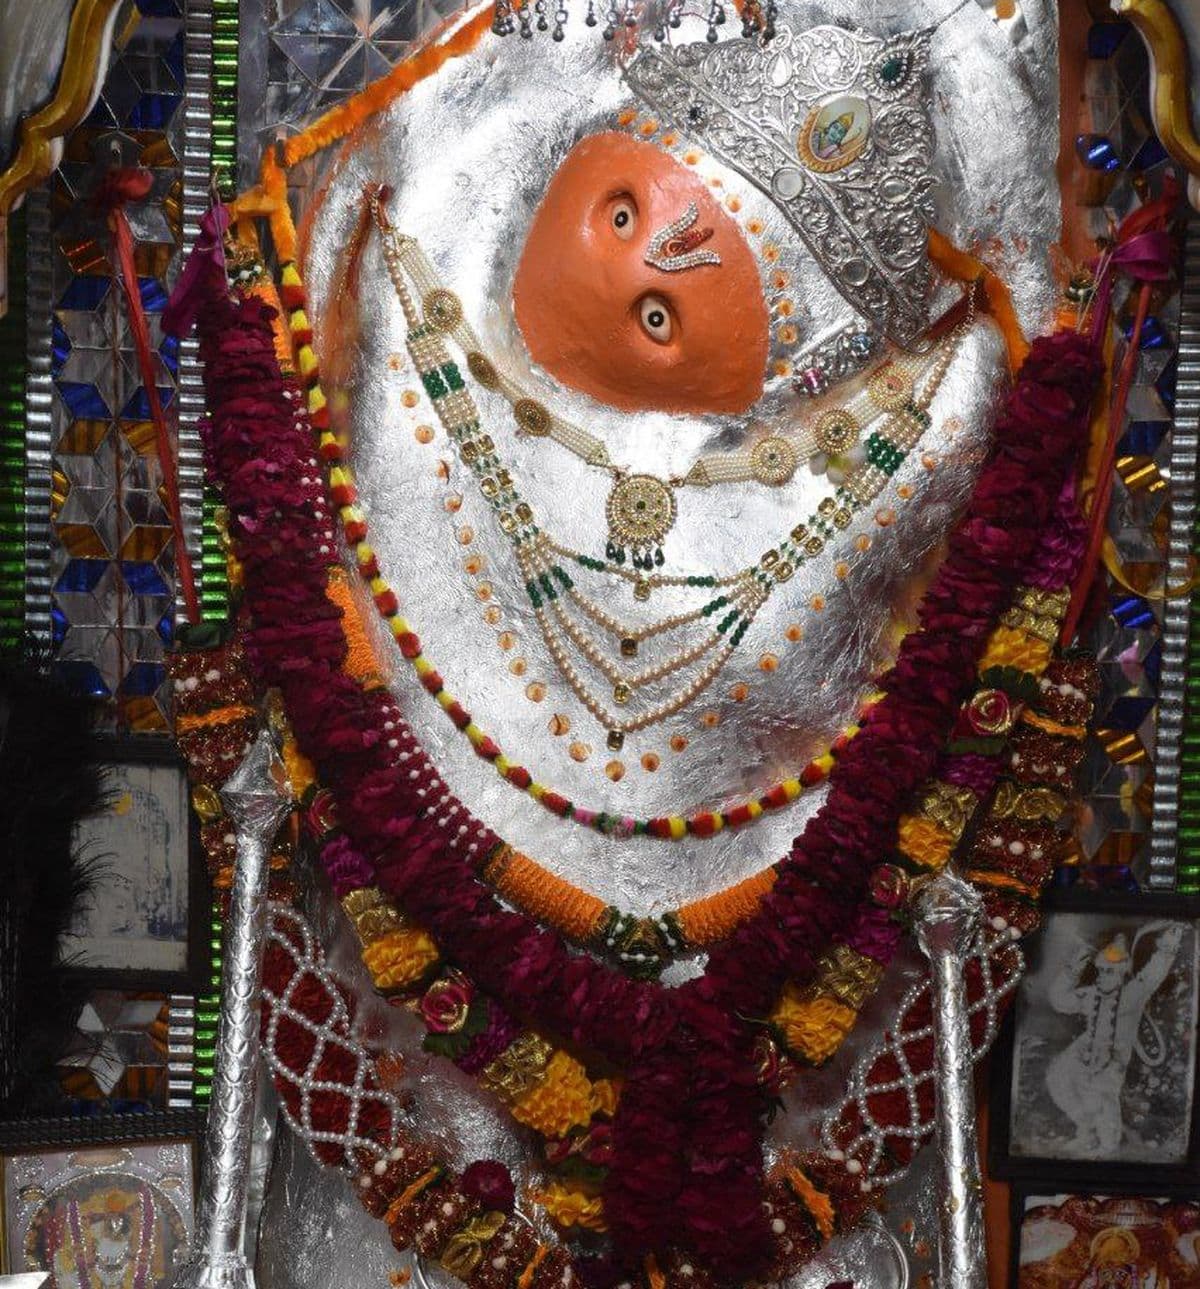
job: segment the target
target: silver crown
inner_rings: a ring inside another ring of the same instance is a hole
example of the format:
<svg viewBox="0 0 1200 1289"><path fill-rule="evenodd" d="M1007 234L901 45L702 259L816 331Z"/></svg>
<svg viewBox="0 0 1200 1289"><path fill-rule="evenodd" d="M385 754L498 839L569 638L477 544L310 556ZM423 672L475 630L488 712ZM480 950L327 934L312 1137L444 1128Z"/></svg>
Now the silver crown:
<svg viewBox="0 0 1200 1289"><path fill-rule="evenodd" d="M901 345L910 343L928 325L929 264L926 237L931 218L933 129L922 85L931 32L922 31L881 39L861 31L822 25L802 31L783 24L770 44L743 38L675 47L643 45L624 72L633 92L659 116L763 191L778 207L839 290L872 330Z"/></svg>

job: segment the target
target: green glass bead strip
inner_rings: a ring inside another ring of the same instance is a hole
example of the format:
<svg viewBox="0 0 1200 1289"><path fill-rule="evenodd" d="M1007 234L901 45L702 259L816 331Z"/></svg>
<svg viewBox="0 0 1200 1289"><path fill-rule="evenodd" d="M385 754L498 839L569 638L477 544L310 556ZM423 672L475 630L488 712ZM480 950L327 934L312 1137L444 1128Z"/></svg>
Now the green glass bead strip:
<svg viewBox="0 0 1200 1289"><path fill-rule="evenodd" d="M1162 609L1162 653L1155 751L1155 778L1150 846L1149 889L1200 894L1200 598L1186 593L1167 596ZM1200 222L1193 214L1187 228L1181 276L1177 346L1177 372L1170 458L1170 524L1166 581L1170 588L1190 585L1196 558L1200 558L1200 514L1197 509L1197 463L1200 449Z"/></svg>
<svg viewBox="0 0 1200 1289"><path fill-rule="evenodd" d="M212 16L212 58L211 103L212 108L211 165L224 186L236 187L237 171L238 55L239 24L237 0L211 0Z"/></svg>
<svg viewBox="0 0 1200 1289"><path fill-rule="evenodd" d="M202 510L200 599L203 619L207 621L218 621L229 617L230 603L226 556L222 547L216 522L216 513L222 502L215 489L205 487Z"/></svg>
<svg viewBox="0 0 1200 1289"><path fill-rule="evenodd" d="M210 1103L221 992L221 975L223 956L223 930L219 911L214 910L210 926L210 973L209 988L196 1001L194 1073L193 1097L196 1105L206 1106Z"/></svg>
<svg viewBox="0 0 1200 1289"><path fill-rule="evenodd" d="M200 233L200 223L210 204L211 172L212 0L199 0L187 6L184 52L185 81L182 108L183 139L181 177L182 244L169 272L172 285L184 262L183 250L194 245ZM187 559L192 567L198 593L203 593L202 538L204 503L203 455L198 426L206 411L196 337L189 336L180 341L174 407L177 420L176 476ZM177 626L186 620L187 608L177 578L175 618Z"/></svg>
<svg viewBox="0 0 1200 1289"><path fill-rule="evenodd" d="M8 312L0 322L0 639L6 644L20 639L24 625L25 575L25 385L26 359L26 222L23 208L11 215L8 225Z"/></svg>
<svg viewBox="0 0 1200 1289"><path fill-rule="evenodd" d="M238 0L211 0L211 71L210 78L211 124L210 165L224 195L237 187L238 48L239 30ZM215 518L222 499L212 488L205 487L202 501L200 598L203 618L207 621L221 620L229 616L230 606L227 567Z"/></svg>
<svg viewBox="0 0 1200 1289"><path fill-rule="evenodd" d="M237 189L238 60L239 0L211 0L210 48L211 52L210 89L211 120L210 165L224 194ZM210 925L210 976L207 987L196 1000L194 1073L194 1100L197 1106L207 1107L211 1100L217 1029L220 1008L223 953L223 928L219 909L214 908ZM213 488L205 487L202 500L200 601L204 621L225 620L231 610L226 560L215 517L222 500Z"/></svg>

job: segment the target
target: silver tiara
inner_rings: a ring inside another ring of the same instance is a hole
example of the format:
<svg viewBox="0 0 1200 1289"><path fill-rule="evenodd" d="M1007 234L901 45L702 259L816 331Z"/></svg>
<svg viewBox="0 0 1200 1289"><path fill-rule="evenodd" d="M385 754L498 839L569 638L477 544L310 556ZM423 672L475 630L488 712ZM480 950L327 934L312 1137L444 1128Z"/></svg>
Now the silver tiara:
<svg viewBox="0 0 1200 1289"><path fill-rule="evenodd" d="M824 25L800 31L782 23L770 44L743 38L674 47L643 45L624 72L633 92L659 116L763 191L778 207L868 329L902 345L912 342L928 325L929 265L926 234L933 217L930 195L933 130L922 84L931 33L922 31L881 39L860 31Z"/></svg>

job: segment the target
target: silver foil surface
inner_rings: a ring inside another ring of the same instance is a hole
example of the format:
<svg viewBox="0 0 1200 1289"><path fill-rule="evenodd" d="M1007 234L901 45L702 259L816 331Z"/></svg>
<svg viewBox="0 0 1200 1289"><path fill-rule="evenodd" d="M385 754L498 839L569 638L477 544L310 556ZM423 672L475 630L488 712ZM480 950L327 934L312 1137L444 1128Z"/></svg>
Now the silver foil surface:
<svg viewBox="0 0 1200 1289"><path fill-rule="evenodd" d="M280 764L268 732L260 732L236 771L221 790L221 800L237 834L237 852L222 972L221 1012L217 1034L213 1087L202 1166L194 1251L173 1282L175 1289L252 1289L255 1280L242 1246L252 1177L250 1172L259 1066L259 1007L265 939L267 877L271 842L291 803L272 771Z"/></svg>
<svg viewBox="0 0 1200 1289"><path fill-rule="evenodd" d="M936 1083L935 1142L940 1167L937 1182L939 1198L938 1281L959 1289L988 1289L981 1170L976 1130L972 1045L967 1005L965 968L981 932L983 908L980 896L967 882L945 871L920 892L917 905L917 939L931 966Z"/></svg>
<svg viewBox="0 0 1200 1289"><path fill-rule="evenodd" d="M563 42L487 39L378 116L326 164L324 189L302 218L302 262L328 395L347 395L352 458L378 558L428 656L481 726L538 779L584 806L642 817L720 808L761 792L821 752L849 721L911 611L989 446L992 410L1005 385L1002 344L988 322L976 324L932 406L933 426L876 504L769 602L711 691L669 724L628 736L619 754L559 677L536 628L510 548L423 396L411 409L403 396L421 385L406 356L403 320L374 237L362 251L357 304L344 308L343 257L360 214L364 185L384 181L395 190L388 214L400 231L417 237L496 361L557 412L602 437L614 461L664 476L683 472L701 453L729 449L842 401L855 387L833 389L825 403L798 400L788 382L769 381L761 402L739 418L619 413L563 387L532 366L512 316L511 284L531 218L557 165L578 139L611 127L630 99L610 47L573 21ZM840 22L883 35L929 25L937 225L960 246L981 245L1011 287L1025 327L1043 330L1056 294L1046 257L1060 230L1053 174L1057 143L1056 13L1047 3L1022 3L1023 25L996 24L978 5L947 0L797 3L811 24ZM745 830L702 841L615 840L557 820L485 765L422 689L381 626L377 635L394 693L452 789L478 815L545 866L631 913L657 913L735 883L781 857L821 799L817 793ZM259 1261L264 1286L315 1289L376 1280L379 1267L397 1265L384 1228L362 1214L341 1178L317 1175L301 1148L284 1144L265 1210ZM405 1054L416 1119L459 1162L492 1155L520 1168L531 1155L525 1135L450 1066L421 1052L419 1027L408 1014L370 1001L370 984L335 901L318 893L309 915L325 930L331 961L363 1001L364 1037ZM679 518L666 546L671 572L731 571L750 563L808 513L830 485L803 466L784 488L745 484L680 492ZM485 423L546 530L587 553L603 555L608 479L550 441L515 437L507 404L473 387ZM887 1024L887 1009L923 971L916 956L896 969L834 1066L795 1088L768 1146L813 1145L820 1110L838 1098L847 1069ZM755 206L794 280L803 319L814 335L834 333L854 316L781 217L763 200ZM863 1287L901 1284L908 1268L894 1269L864 1231L853 1277ZM919 1170L894 1198L896 1215L932 1218ZM640 612L627 587L587 584L587 591L625 618ZM695 605L695 597L656 591L648 608L656 615ZM942 283L930 305L935 313L956 299L956 288ZM703 964L683 961L667 977L675 982ZM482 556L484 573L468 577L466 557ZM703 38L703 24L687 23L679 39ZM877 524L880 507L895 508L895 523ZM616 783L604 771L614 759L626 771ZM833 571L842 558L853 566L844 582Z"/></svg>

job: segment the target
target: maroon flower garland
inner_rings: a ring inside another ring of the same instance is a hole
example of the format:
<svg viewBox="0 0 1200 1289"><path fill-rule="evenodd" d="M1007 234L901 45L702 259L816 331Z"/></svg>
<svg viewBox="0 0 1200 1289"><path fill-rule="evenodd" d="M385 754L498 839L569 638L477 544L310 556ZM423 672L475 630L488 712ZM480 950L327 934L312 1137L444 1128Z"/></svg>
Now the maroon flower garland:
<svg viewBox="0 0 1200 1289"><path fill-rule="evenodd" d="M762 1015L785 981L809 979L821 950L844 933L861 900L871 868L892 847L899 810L930 770L973 679L977 656L1044 524L1083 438L1100 365L1086 340L1068 333L1037 342L999 421L997 447L923 606L920 631L909 636L883 686L888 691L833 774L827 802L780 866L780 879L757 915L711 956L706 975L676 990L640 983L569 949L557 935L502 907L453 846L438 817L445 790L436 775L405 771L391 754L386 696L365 693L339 670L345 651L337 610L323 596L330 558L310 517L322 498L307 420L282 389L266 308L257 300L229 301L222 285L201 313L201 335L213 421L206 435L210 460L231 508L255 624L250 648L266 682L280 687L299 743L337 799L342 825L383 886L434 936L444 955L482 983L510 1010L627 1068L627 1080L613 1129L614 1156L604 1200L619 1268L649 1252L684 1245L724 1280L742 1280L762 1264L769 1242L762 1206L762 1100L751 1051L753 1028L738 1017ZM475 822L471 845L495 845L500 838Z"/></svg>

